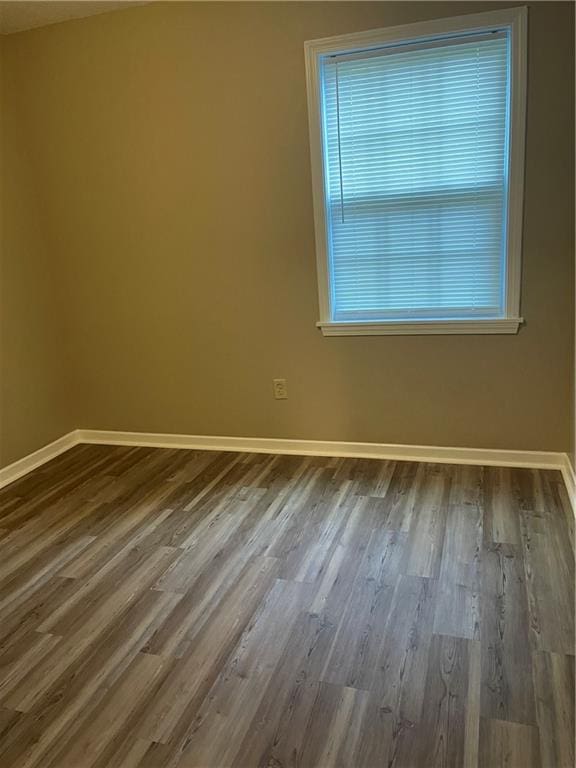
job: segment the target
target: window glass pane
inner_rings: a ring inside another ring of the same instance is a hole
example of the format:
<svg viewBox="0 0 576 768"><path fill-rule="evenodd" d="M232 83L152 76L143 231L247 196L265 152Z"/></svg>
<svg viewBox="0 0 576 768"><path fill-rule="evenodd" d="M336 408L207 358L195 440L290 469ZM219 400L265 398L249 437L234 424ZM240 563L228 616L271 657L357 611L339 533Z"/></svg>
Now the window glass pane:
<svg viewBox="0 0 576 768"><path fill-rule="evenodd" d="M415 46L402 46L362 55L324 57L322 64L322 79L326 182L333 320L369 320L403 318L499 317L503 315L508 127L508 34L498 32Z"/></svg>

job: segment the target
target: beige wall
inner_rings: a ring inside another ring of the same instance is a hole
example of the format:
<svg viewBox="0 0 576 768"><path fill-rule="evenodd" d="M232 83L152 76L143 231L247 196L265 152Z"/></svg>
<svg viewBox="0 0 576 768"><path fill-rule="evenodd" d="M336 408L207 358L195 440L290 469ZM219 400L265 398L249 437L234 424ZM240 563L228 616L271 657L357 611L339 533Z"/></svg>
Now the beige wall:
<svg viewBox="0 0 576 768"><path fill-rule="evenodd" d="M573 16L570 3L530 3L530 53L526 179L526 211L522 309L527 324L517 336L323 338L315 326L318 316L303 50L305 39L500 7L484 3L182 3L149 5L8 37L5 44L42 206L50 224L50 261L38 257L48 277L52 262L59 266L78 378L79 426L89 428L390 442L568 451L571 438L570 411L573 358L573 248L571 215L573 208ZM289 400L272 399L271 378L288 378ZM35 299L43 305L52 301L43 292Z"/></svg>
<svg viewBox="0 0 576 768"><path fill-rule="evenodd" d="M60 289L60 273L54 264L49 239L46 202L37 184L35 148L28 140L28 123L13 73L3 56L8 40L0 37L0 147L1 169L0 202L1 206L0 257L0 466L4 466L61 436L75 426L76 416L71 396L67 389L69 385L68 360L64 320L64 304Z"/></svg>

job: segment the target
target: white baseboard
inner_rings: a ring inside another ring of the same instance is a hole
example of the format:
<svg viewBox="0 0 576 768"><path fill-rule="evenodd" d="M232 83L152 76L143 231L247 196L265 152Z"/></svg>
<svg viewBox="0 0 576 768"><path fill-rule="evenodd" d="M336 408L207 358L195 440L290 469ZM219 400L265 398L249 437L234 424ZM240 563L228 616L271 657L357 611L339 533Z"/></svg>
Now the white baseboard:
<svg viewBox="0 0 576 768"><path fill-rule="evenodd" d="M347 457L429 462L555 469L563 469L566 454L558 452L519 451L391 444L264 438L189 435L89 430L78 430L79 442L85 443L208 450Z"/></svg>
<svg viewBox="0 0 576 768"><path fill-rule="evenodd" d="M225 451L349 457L438 463L479 465L561 470L573 507L576 511L576 479L567 454L559 452L506 450L372 443L263 438L189 435L78 429L68 434L0 471L0 488L10 483L79 443Z"/></svg>
<svg viewBox="0 0 576 768"><path fill-rule="evenodd" d="M79 442L78 433L78 429L63 436L43 447L0 470L0 488L4 487L68 450Z"/></svg>

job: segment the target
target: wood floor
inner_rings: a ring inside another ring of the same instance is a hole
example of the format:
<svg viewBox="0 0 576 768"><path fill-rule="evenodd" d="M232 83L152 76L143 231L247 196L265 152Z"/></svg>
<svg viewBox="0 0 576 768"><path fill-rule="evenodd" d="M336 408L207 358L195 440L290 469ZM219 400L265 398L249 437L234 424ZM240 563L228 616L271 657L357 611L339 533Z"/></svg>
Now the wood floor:
<svg viewBox="0 0 576 768"><path fill-rule="evenodd" d="M0 492L0 767L5 768L203 768L374 767L557 768L574 765L574 591L573 517L559 472L323 458L90 446L80 446Z"/></svg>

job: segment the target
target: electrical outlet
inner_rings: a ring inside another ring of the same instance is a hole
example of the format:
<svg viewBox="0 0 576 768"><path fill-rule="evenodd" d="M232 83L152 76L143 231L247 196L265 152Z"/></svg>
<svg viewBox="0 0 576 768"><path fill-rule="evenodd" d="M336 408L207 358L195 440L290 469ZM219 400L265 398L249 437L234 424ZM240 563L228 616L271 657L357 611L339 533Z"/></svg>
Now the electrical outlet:
<svg viewBox="0 0 576 768"><path fill-rule="evenodd" d="M287 399L288 395L287 387L287 383L286 379L282 379L273 379L273 385L274 395L275 399Z"/></svg>

